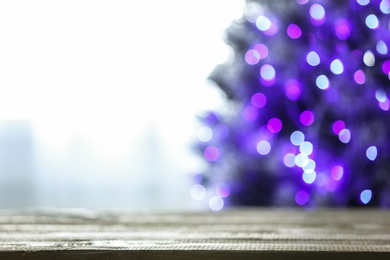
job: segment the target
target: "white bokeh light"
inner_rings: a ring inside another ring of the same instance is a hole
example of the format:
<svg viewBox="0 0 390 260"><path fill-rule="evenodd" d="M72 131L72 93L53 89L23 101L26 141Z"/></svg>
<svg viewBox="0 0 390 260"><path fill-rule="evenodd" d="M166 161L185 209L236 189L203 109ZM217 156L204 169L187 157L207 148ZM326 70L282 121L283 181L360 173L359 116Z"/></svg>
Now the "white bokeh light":
<svg viewBox="0 0 390 260"><path fill-rule="evenodd" d="M224 205L224 202L222 198L218 196L214 196L210 198L209 203L209 207L214 211L218 211L222 209Z"/></svg>
<svg viewBox="0 0 390 260"><path fill-rule="evenodd" d="M330 70L331 70L333 74L338 75L342 73L343 73L344 69L343 63L338 59L336 59L332 61L330 65Z"/></svg>
<svg viewBox="0 0 390 260"><path fill-rule="evenodd" d="M206 195L206 191L205 187L199 184L195 184L197 185L192 186L190 191L191 195L191 197L195 200L202 200Z"/></svg>
<svg viewBox="0 0 390 260"><path fill-rule="evenodd" d="M211 140L213 136L213 132L212 131L209 127L203 126L198 130L197 135L198 139L203 142L207 142Z"/></svg>
<svg viewBox="0 0 390 260"><path fill-rule="evenodd" d="M363 61L365 65L369 67L373 67L375 64L375 57L373 53L369 50L365 52L363 57Z"/></svg>

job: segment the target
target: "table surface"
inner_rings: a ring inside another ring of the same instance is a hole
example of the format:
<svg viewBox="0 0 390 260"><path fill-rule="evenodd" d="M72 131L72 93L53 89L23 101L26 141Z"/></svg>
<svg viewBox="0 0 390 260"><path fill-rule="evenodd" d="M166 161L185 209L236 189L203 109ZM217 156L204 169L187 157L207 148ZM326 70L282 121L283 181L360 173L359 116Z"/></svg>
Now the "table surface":
<svg viewBox="0 0 390 260"><path fill-rule="evenodd" d="M220 212L151 212L73 210L17 211L0 211L0 259L167 259L260 259L327 259L331 257L335 259L390 259L390 211L379 210L325 209L310 211L287 209L256 209L227 210Z"/></svg>

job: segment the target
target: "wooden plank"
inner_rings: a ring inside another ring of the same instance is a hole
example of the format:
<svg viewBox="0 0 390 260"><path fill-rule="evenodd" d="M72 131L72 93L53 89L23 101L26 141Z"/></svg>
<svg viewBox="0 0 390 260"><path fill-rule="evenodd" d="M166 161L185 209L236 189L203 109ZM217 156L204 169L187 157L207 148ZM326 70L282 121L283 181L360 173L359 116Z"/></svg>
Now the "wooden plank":
<svg viewBox="0 0 390 260"><path fill-rule="evenodd" d="M331 257L337 259L390 259L390 211L372 210L321 210L313 211L254 209L241 209L216 212L106 212L79 210L73 211L7 211L0 212L0 259L130 259L186 259L211 258L235 259L239 258L254 259L322 259Z"/></svg>

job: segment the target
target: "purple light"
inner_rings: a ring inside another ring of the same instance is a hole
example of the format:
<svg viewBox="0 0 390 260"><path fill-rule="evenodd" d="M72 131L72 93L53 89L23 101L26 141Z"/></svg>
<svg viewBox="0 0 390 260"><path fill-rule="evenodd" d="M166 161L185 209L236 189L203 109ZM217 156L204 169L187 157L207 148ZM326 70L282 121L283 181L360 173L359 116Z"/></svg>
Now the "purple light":
<svg viewBox="0 0 390 260"><path fill-rule="evenodd" d="M209 146L205 149L204 154L204 158L209 161L216 161L219 157L220 156L219 151L216 147L212 146Z"/></svg>
<svg viewBox="0 0 390 260"><path fill-rule="evenodd" d="M295 39L299 38L302 34L302 32L299 26L295 24L290 24L287 29L287 33L290 38Z"/></svg>
<svg viewBox="0 0 390 260"><path fill-rule="evenodd" d="M390 70L390 60L385 60L387 61L383 62L382 67L382 71L387 75L389 74Z"/></svg>
<svg viewBox="0 0 390 260"><path fill-rule="evenodd" d="M336 21L335 26L336 36L341 40L347 40L350 36L350 25L348 21L349 20L344 19L340 19Z"/></svg>
<svg viewBox="0 0 390 260"><path fill-rule="evenodd" d="M375 92L375 96L379 103L378 103L380 108L385 111L388 111L390 106L390 103L386 93L383 89L379 89Z"/></svg>
<svg viewBox="0 0 390 260"><path fill-rule="evenodd" d="M300 121L303 125L307 126L311 126L309 125L313 124L315 118L313 112L312 112L308 110L307 111L303 111L300 115Z"/></svg>
<svg viewBox="0 0 390 260"><path fill-rule="evenodd" d="M216 137L221 139L226 138L229 134L229 128L224 124L217 124L219 125L215 126L213 130L214 134Z"/></svg>
<svg viewBox="0 0 390 260"><path fill-rule="evenodd" d="M356 83L360 84L364 84L366 80L365 73L361 70L359 70L355 72L354 75L354 79Z"/></svg>
<svg viewBox="0 0 390 260"><path fill-rule="evenodd" d="M283 146L283 150L282 148L283 152L281 153L285 154L290 153L295 154L297 151L297 147L293 145L290 143L286 142Z"/></svg>
<svg viewBox="0 0 390 260"><path fill-rule="evenodd" d="M276 118L271 118L268 122L267 127L269 131L273 133L277 133L281 131L282 127L282 121L280 119Z"/></svg>
<svg viewBox="0 0 390 260"><path fill-rule="evenodd" d="M193 174L192 178L195 184L200 184L202 182L203 176L203 175L199 173L194 173L196 174Z"/></svg>
<svg viewBox="0 0 390 260"><path fill-rule="evenodd" d="M268 30L264 31L264 35L265 34L269 36L272 36L276 34L278 32L278 28L276 24L275 23L271 23L271 26Z"/></svg>
<svg viewBox="0 0 390 260"><path fill-rule="evenodd" d="M259 132L261 139L268 140L272 138L274 134L269 131L267 126L265 125L261 126Z"/></svg>
<svg viewBox="0 0 390 260"><path fill-rule="evenodd" d="M267 46L266 46L263 44L258 44L253 48L260 54L260 58L263 59L267 57L268 55L268 50Z"/></svg>
<svg viewBox="0 0 390 260"><path fill-rule="evenodd" d="M261 82L264 86L269 87L273 86L274 85L276 80L275 79L275 78L271 80L268 81L262 78L261 77Z"/></svg>
<svg viewBox="0 0 390 260"><path fill-rule="evenodd" d="M323 173L319 173L318 175L317 173L317 186L319 187L321 195L322 194L323 194L327 191L324 189L327 189L329 184L329 179L327 175Z"/></svg>
<svg viewBox="0 0 390 260"><path fill-rule="evenodd" d="M246 121L251 122L252 122L257 119L258 115L258 110L250 106L246 107L243 111L243 117Z"/></svg>
<svg viewBox="0 0 390 260"><path fill-rule="evenodd" d="M334 122L332 128L333 132L338 135L340 132L341 131L346 128L345 122L341 120L338 120Z"/></svg>
<svg viewBox="0 0 390 260"><path fill-rule="evenodd" d="M233 104L232 113L216 112L218 121L207 123L208 127L198 133L197 146L202 155L207 146L218 147L219 157L202 173L210 178L207 200L214 195L231 200L229 205L286 205L290 203L307 207L322 206L349 206L363 203L359 199L363 190L368 189L376 196L365 200L374 206L390 207L390 201L375 179L385 174L381 169L386 169L386 159L390 153L385 144L390 139L388 134L390 106L390 47L389 28L390 0L353 0L343 4L330 1L320 1L296 0L291 2L287 10L277 4L262 5L262 0L246 1L248 6L253 9L250 20L245 12L246 21L242 23L234 23L227 33L228 41L239 60L229 61L224 66L218 66L210 77L225 94L228 102ZM253 177L253 173L266 174L275 171L282 172L274 176L272 191L269 190L269 182L262 178ZM222 124L231 130L226 138L221 138L215 127ZM227 183L233 189L229 196L218 183ZM245 159L245 161L230 159L233 155ZM282 45L288 45L285 51ZM264 196L265 192L271 196Z"/></svg>
<svg viewBox="0 0 390 260"><path fill-rule="evenodd" d="M349 52L348 46L343 42L336 42L335 45L335 50L337 50L337 52L341 53L345 53Z"/></svg>
<svg viewBox="0 0 390 260"><path fill-rule="evenodd" d="M379 102L379 106L382 110L387 111L389 111L390 107L390 103L388 98L386 96L386 100L383 102Z"/></svg>
<svg viewBox="0 0 390 260"><path fill-rule="evenodd" d="M326 189L331 192L334 192L339 184L338 182L333 180L334 179L328 178L327 181L326 185Z"/></svg>
<svg viewBox="0 0 390 260"><path fill-rule="evenodd" d="M225 198L229 196L231 192L231 189L230 188L227 184L221 183L217 185L216 190L217 195L221 197L221 198Z"/></svg>
<svg viewBox="0 0 390 260"><path fill-rule="evenodd" d="M296 193L295 198L296 203L301 206L305 205L308 202L309 198L309 194L307 192L303 191L300 191Z"/></svg>
<svg viewBox="0 0 390 260"><path fill-rule="evenodd" d="M262 126L259 131L260 137L265 140L268 140L272 138L273 137L273 133L270 132L267 126Z"/></svg>
<svg viewBox="0 0 390 260"><path fill-rule="evenodd" d="M257 108L261 108L265 106L267 102L267 99L265 95L261 93L256 93L252 96L251 101L252 105Z"/></svg>
<svg viewBox="0 0 390 260"><path fill-rule="evenodd" d="M334 180L339 181L343 176L344 172L344 168L341 166L334 166L331 171L331 176Z"/></svg>
<svg viewBox="0 0 390 260"><path fill-rule="evenodd" d="M248 50L245 55L245 59L246 61L249 65L253 65L257 64L260 60L260 55L258 51L256 50Z"/></svg>
<svg viewBox="0 0 390 260"><path fill-rule="evenodd" d="M293 80L288 80L285 85L285 89L287 98L293 101L297 100L300 98L301 94L301 90L299 82L297 80L291 79Z"/></svg>

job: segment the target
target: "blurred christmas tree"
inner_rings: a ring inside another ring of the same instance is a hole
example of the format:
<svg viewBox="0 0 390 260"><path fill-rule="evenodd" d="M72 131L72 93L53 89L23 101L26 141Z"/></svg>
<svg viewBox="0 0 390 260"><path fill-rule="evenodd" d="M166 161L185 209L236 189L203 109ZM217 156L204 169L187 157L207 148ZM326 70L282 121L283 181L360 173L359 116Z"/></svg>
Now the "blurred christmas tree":
<svg viewBox="0 0 390 260"><path fill-rule="evenodd" d="M307 207L322 206L345 206L368 205L390 207L390 104L388 95L390 88L390 55L388 48L390 41L389 25L390 0L286 0L282 1L262 0L248 0L243 18L233 23L227 31L227 43L234 49L234 57L231 62L217 67L209 77L226 95L230 110L209 112L202 118L204 126L199 129L197 148L208 163L209 167L192 191L199 200L202 196L197 196L206 186L211 209L218 210L224 205L270 205L283 206L298 205Z"/></svg>

